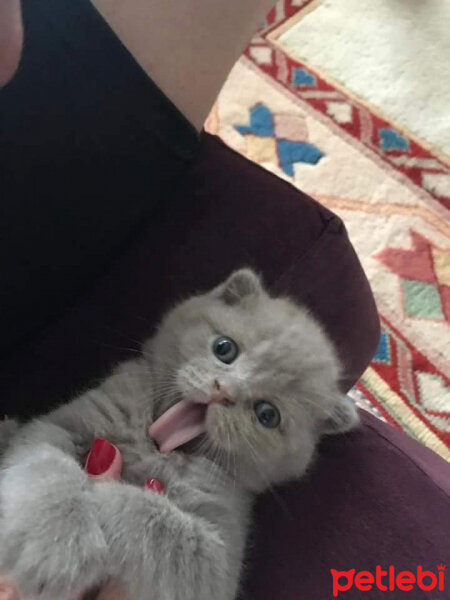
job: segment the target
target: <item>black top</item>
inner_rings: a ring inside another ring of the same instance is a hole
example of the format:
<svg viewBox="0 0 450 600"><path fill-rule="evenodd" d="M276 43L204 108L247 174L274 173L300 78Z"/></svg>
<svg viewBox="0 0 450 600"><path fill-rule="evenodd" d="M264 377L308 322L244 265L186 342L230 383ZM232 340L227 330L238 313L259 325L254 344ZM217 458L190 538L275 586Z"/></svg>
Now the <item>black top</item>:
<svg viewBox="0 0 450 600"><path fill-rule="evenodd" d="M0 354L9 354L22 345L32 334L61 313L117 255L135 231L149 219L158 202L167 203L178 190L185 170L198 149L198 135L192 126L141 69L88 0L22 0L25 35L24 50L19 69L12 81L0 91Z"/></svg>

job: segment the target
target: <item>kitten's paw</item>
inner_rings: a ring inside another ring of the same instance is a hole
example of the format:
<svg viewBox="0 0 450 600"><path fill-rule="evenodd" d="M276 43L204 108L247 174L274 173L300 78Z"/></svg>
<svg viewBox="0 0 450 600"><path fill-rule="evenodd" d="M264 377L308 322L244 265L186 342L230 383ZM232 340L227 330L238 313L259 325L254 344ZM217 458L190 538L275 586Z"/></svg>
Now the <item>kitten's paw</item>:
<svg viewBox="0 0 450 600"><path fill-rule="evenodd" d="M10 511L7 519L0 523L0 570L6 572L17 585L23 595L44 600L68 600L74 598L87 589L101 582L105 573L106 543L97 521L94 506L86 491L67 497L59 497L49 494L32 502L20 502L17 513L12 516Z"/></svg>

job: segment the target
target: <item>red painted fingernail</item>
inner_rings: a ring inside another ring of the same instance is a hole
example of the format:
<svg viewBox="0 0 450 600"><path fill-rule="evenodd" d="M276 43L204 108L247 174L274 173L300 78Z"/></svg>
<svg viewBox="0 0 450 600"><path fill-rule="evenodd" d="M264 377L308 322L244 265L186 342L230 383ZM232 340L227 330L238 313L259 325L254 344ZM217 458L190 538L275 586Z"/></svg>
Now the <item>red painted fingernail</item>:
<svg viewBox="0 0 450 600"><path fill-rule="evenodd" d="M146 481L145 487L159 494L164 494L165 492L165 487L163 483L159 480L154 478L151 478Z"/></svg>
<svg viewBox="0 0 450 600"><path fill-rule="evenodd" d="M105 472L112 464L116 455L117 449L107 439L97 438L94 441L86 461L85 471L90 475L99 475Z"/></svg>

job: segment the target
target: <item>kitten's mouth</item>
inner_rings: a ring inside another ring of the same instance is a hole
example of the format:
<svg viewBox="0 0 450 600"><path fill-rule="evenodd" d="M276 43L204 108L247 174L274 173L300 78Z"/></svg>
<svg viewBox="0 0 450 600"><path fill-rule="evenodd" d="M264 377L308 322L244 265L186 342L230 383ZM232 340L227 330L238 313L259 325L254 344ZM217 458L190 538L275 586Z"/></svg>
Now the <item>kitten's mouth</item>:
<svg viewBox="0 0 450 600"><path fill-rule="evenodd" d="M158 445L161 452L169 452L190 441L202 434L206 432L206 414L208 410L208 404L204 403L196 403L191 401L181 400L169 409L150 426L149 431L150 436Z"/></svg>

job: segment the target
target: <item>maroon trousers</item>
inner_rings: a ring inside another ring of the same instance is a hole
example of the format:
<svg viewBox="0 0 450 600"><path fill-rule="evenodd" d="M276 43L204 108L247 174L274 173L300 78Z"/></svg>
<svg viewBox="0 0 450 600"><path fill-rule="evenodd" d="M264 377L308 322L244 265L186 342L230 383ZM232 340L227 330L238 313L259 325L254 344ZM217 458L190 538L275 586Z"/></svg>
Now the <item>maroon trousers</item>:
<svg viewBox="0 0 450 600"><path fill-rule="evenodd" d="M214 286L236 268L247 265L260 271L272 292L287 294L308 305L327 330L345 363L344 391L350 388L368 364L379 340L379 321L371 291L340 219L301 192L231 151L216 138L204 134L199 157L190 168L182 195L159 208L149 225L141 231L84 296L6 360L2 367L2 408L5 413L31 415L69 398L107 373L112 364L133 355L141 340L149 335L165 309L182 297ZM436 566L450 557L450 469L444 461L409 438L366 414L361 429L349 435L325 440L312 472L302 481L263 496L257 503L255 525L250 545L242 598L254 600L322 600L333 597L333 569L340 571L365 570L375 574L377 565L415 572L419 565L436 573ZM360 600L362 592L347 573L338 581L349 590L338 592L341 599ZM407 594L410 600L423 600L424 591L416 586ZM366 597L383 598L388 594L374 584ZM388 597L403 598L405 593L396 588Z"/></svg>

